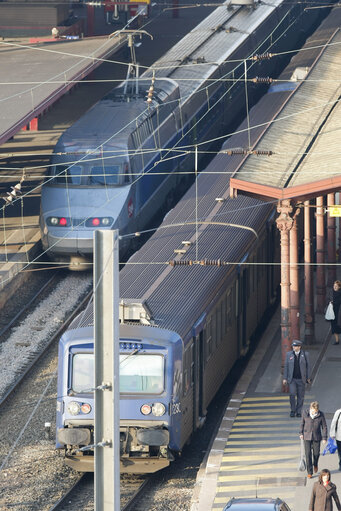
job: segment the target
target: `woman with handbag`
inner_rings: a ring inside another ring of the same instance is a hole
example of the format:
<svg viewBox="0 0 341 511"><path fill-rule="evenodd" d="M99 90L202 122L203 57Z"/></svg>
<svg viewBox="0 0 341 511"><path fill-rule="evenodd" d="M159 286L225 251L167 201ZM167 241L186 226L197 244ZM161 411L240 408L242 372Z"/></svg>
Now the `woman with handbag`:
<svg viewBox="0 0 341 511"><path fill-rule="evenodd" d="M339 470L341 470L341 417L340 419L341 413L341 408L335 411L330 428L330 437L336 440L338 454L339 462Z"/></svg>
<svg viewBox="0 0 341 511"><path fill-rule="evenodd" d="M341 511L341 505L337 493L336 489L336 485L331 482L330 470L326 469L322 469L320 473L318 481L314 483L311 497L309 507L309 511L333 511L333 504L332 499L334 499L338 511Z"/></svg>
<svg viewBox="0 0 341 511"><path fill-rule="evenodd" d="M316 474L318 470L318 462L320 454L320 444L322 439L324 444L327 442L327 426L324 414L319 409L319 403L315 401L310 404L310 408L303 412L300 430L300 439L304 439L304 445L305 449L308 478L312 478L313 470Z"/></svg>
<svg viewBox="0 0 341 511"><path fill-rule="evenodd" d="M337 280L333 283L332 302L334 311L335 319L331 321L331 330L335 337L335 341L332 343L335 345L339 345L339 335L341 332L341 328L338 323L338 319L339 311L341 303L341 281Z"/></svg>

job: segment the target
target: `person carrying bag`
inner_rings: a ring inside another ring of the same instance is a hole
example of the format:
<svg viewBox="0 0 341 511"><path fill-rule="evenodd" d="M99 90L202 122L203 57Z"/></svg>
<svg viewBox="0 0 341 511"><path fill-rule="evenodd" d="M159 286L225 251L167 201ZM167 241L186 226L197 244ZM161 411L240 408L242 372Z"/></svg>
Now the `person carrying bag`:
<svg viewBox="0 0 341 511"><path fill-rule="evenodd" d="M301 451L300 449L300 459L299 463L298 468L299 471L304 472L306 469L306 463L305 454L304 441L302 437L300 440Z"/></svg>

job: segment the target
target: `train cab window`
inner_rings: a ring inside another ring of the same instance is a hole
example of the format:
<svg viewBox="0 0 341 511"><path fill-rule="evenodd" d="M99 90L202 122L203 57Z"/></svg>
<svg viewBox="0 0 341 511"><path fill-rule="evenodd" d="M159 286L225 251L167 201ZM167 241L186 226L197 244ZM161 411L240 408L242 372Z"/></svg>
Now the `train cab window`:
<svg viewBox="0 0 341 511"><path fill-rule="evenodd" d="M51 175L55 176L53 180L52 179L52 184L62 184L66 185L69 184L78 185L81 183L82 171L82 167L77 165L70 166L62 165L56 165L51 168Z"/></svg>
<svg viewBox="0 0 341 511"><path fill-rule="evenodd" d="M120 169L120 165L100 166L95 166L91 168L90 179L90 184L107 185L116 185L120 184L119 177Z"/></svg>
<svg viewBox="0 0 341 511"><path fill-rule="evenodd" d="M159 355L136 355L132 356L126 355L120 355L120 392L125 393L134 393L159 394L163 392L164 388L164 357ZM71 390L76 393L89 392L94 388L94 355L91 353L78 353L73 356L72 363Z"/></svg>
<svg viewBox="0 0 341 511"><path fill-rule="evenodd" d="M127 355L120 355L120 392L127 393L160 394L164 389L164 357L160 355L135 355L131 356Z"/></svg>
<svg viewBox="0 0 341 511"><path fill-rule="evenodd" d="M81 353L73 355L72 366L72 375L71 388L74 392L79 393L90 391L94 386L94 358L93 354Z"/></svg>

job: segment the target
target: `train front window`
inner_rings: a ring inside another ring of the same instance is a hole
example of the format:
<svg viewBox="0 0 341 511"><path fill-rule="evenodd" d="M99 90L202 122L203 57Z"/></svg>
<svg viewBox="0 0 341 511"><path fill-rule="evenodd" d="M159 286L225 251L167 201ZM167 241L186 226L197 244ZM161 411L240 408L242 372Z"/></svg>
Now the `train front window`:
<svg viewBox="0 0 341 511"><path fill-rule="evenodd" d="M120 165L111 165L109 166L95 166L91 168L90 180L91 184L106 185L118 185L120 181Z"/></svg>
<svg viewBox="0 0 341 511"><path fill-rule="evenodd" d="M120 355L120 392L136 394L136 393L159 394L164 390L164 357L159 355L148 355L140 354L128 355Z"/></svg>
<svg viewBox="0 0 341 511"><path fill-rule="evenodd" d="M76 165L72 166L62 165L57 165L52 167L52 175L56 176L52 179L52 184L58 184L71 185L69 184L78 185L81 183L82 171L82 167Z"/></svg>
<svg viewBox="0 0 341 511"><path fill-rule="evenodd" d="M72 390L77 393L89 391L94 387L94 358L93 354L89 353L80 353L73 356L72 375Z"/></svg>
<svg viewBox="0 0 341 511"><path fill-rule="evenodd" d="M138 394L160 394L164 389L164 357L159 355L151 355L137 354L131 355L123 353L120 357L120 392L125 393ZM73 356L72 363L72 373L71 390L76 393L81 393L90 392L94 385L94 358L93 354L83 353L78 353Z"/></svg>

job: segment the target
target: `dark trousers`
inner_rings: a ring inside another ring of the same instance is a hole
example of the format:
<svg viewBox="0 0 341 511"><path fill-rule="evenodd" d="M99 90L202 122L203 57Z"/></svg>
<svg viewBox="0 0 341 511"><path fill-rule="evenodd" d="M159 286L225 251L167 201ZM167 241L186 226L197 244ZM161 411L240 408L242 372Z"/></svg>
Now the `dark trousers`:
<svg viewBox="0 0 341 511"><path fill-rule="evenodd" d="M337 440L336 441L338 454L339 462L339 467L341 470L341 441Z"/></svg>
<svg viewBox="0 0 341 511"><path fill-rule="evenodd" d="M305 390L305 383L300 379L294 379L289 383L290 403L291 411L295 413L301 414L304 400Z"/></svg>
<svg viewBox="0 0 341 511"><path fill-rule="evenodd" d="M313 473L313 466L318 466L318 462L320 454L320 441L308 440L304 440L305 453L306 457L307 471L308 475ZM313 458L312 460L312 456L313 454Z"/></svg>

